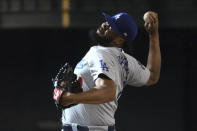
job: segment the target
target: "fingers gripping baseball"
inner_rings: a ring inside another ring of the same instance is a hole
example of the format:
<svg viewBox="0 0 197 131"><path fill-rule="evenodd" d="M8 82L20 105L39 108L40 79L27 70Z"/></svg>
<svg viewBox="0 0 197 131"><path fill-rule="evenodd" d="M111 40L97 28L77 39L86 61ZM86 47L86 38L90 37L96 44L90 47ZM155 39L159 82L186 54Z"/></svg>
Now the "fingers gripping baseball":
<svg viewBox="0 0 197 131"><path fill-rule="evenodd" d="M156 13L152 11L149 11L145 13L143 17L145 23L144 24L145 30L150 33L154 33L154 32L158 31L158 17L157 13Z"/></svg>

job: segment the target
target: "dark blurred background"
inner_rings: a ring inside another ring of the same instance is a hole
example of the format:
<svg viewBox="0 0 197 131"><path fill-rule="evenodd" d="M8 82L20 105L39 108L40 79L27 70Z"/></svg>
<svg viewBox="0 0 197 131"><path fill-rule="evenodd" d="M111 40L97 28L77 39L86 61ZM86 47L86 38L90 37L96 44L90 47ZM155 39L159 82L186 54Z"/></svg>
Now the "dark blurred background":
<svg viewBox="0 0 197 131"><path fill-rule="evenodd" d="M73 66L83 57L90 47L89 31L95 28L104 21L103 17L100 13L105 12L111 15L120 12L127 12L131 14L136 21L139 28L139 33L133 44L133 56L146 65L148 49L148 37L143 27L143 15L147 10L152 10L158 12L160 23L160 42L162 57L162 67L160 80L157 85L147 88L126 87L122 96L119 101L119 107L116 113L116 125L117 131L197 131L197 109L196 102L197 98L196 94L197 88L196 80L197 74L196 44L197 40L197 0L167 0L163 1L155 0L0 0L0 56L1 64L0 72L1 88L0 121L0 131L53 131L60 130L61 122L60 123L61 112L56 110L52 97L53 88L51 78L54 77L60 67L68 60Z"/></svg>

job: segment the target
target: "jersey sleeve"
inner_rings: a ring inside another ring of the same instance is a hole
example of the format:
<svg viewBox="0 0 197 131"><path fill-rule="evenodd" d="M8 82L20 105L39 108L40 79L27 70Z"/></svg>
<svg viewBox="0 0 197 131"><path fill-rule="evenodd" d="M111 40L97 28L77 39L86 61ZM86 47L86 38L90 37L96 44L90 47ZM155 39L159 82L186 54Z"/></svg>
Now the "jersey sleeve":
<svg viewBox="0 0 197 131"><path fill-rule="evenodd" d="M98 78L99 74L103 74L110 78L110 79L115 80L115 73L113 67L114 69L114 65L113 60L114 59L110 53L102 50L98 50L94 49L95 50L92 50L88 56L88 63L90 68L90 72L93 77L94 81Z"/></svg>
<svg viewBox="0 0 197 131"><path fill-rule="evenodd" d="M150 72L148 68L147 68L142 64L134 58L130 56L127 56L128 62L129 72L127 84L130 85L138 87L145 85L149 79L150 75Z"/></svg>

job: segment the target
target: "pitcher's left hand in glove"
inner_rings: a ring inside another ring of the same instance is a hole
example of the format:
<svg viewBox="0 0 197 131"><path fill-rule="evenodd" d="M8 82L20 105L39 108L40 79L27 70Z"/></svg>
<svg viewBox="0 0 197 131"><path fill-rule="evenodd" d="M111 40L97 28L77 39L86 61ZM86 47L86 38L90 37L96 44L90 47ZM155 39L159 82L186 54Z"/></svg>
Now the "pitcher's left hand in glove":
<svg viewBox="0 0 197 131"><path fill-rule="evenodd" d="M51 80L53 81L53 84L55 88L53 94L53 98L55 101L56 106L61 109L69 108L70 107L75 105L77 104L66 105L68 106L63 106L61 103L61 99L63 95L66 91L67 94L68 92L73 93L79 93L83 91L82 88L82 82L79 78L77 81L77 76L75 75L73 70L71 66L67 63L59 70L59 71L55 78L55 79Z"/></svg>

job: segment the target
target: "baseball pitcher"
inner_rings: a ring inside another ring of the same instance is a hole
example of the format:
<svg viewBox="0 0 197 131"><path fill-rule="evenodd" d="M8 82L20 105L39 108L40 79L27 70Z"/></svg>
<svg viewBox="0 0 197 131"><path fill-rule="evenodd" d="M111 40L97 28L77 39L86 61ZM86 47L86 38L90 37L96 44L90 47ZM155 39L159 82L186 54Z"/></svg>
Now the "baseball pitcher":
<svg viewBox="0 0 197 131"><path fill-rule="evenodd" d="M125 46L132 43L138 32L136 24L131 16L127 13L120 13L110 16L105 13L103 15L106 21L99 27L93 36L95 41L95 45L91 47L81 61L76 66L74 71L67 62L63 67L62 67L57 75L53 80L54 86L55 87L53 97L57 106L62 110L62 131L115 131L115 120L114 115L118 105L118 100L121 95L125 85L130 85L138 87L143 86L149 86L157 83L160 76L161 61L161 57L159 44L158 21L157 13L149 11L144 15L145 29L149 36L149 50L147 63L146 67L132 56L124 52Z"/></svg>

